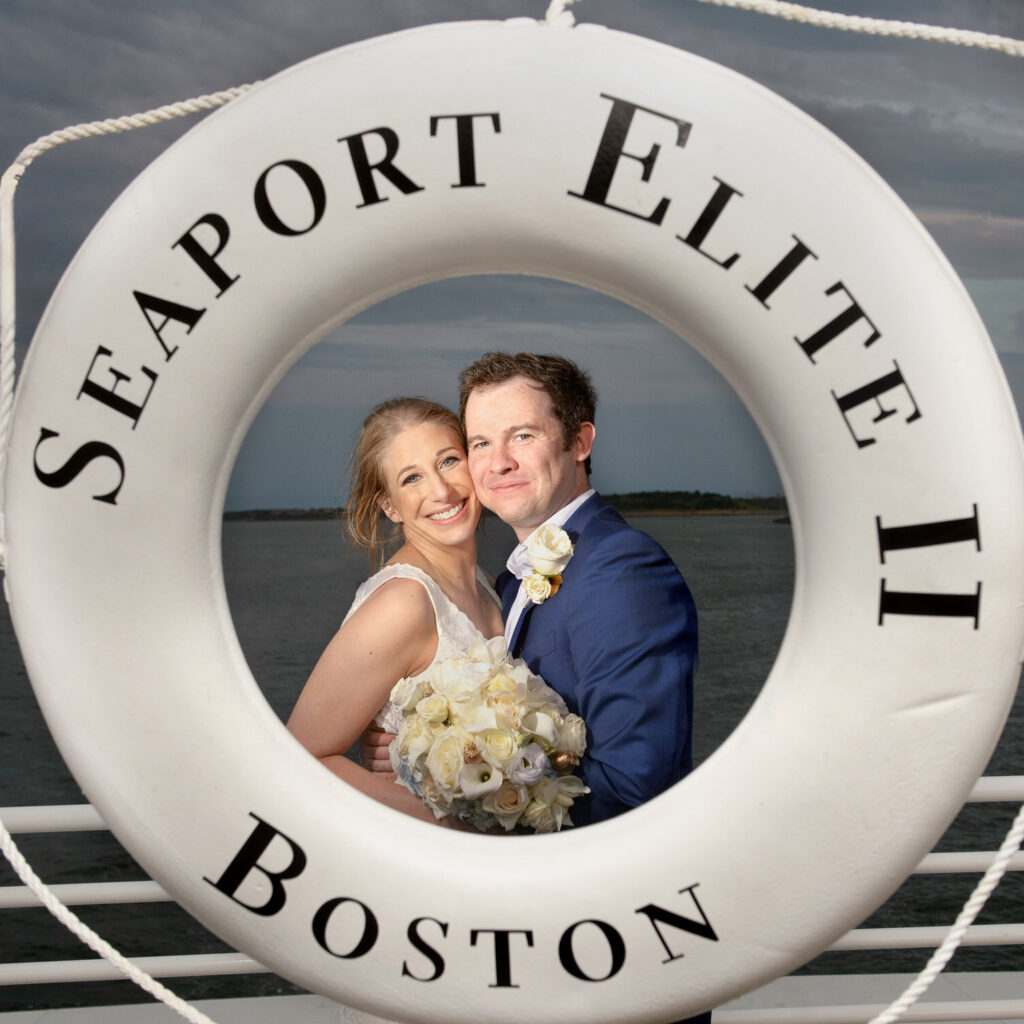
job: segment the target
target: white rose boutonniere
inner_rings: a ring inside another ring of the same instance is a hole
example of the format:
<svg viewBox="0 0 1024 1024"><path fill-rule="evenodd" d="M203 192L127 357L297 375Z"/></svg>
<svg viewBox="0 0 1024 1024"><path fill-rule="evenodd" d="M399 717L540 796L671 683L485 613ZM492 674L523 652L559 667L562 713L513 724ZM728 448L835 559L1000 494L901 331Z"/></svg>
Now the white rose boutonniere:
<svg viewBox="0 0 1024 1024"><path fill-rule="evenodd" d="M527 544L527 552L530 563L536 573L549 577L559 575L563 572L573 554L573 546L567 533L561 528L553 524L546 524L532 534Z"/></svg>
<svg viewBox="0 0 1024 1024"><path fill-rule="evenodd" d="M528 596L534 604L540 604L557 591L561 581L561 576L549 578L538 573L534 573L523 579L523 586Z"/></svg>
<svg viewBox="0 0 1024 1024"><path fill-rule="evenodd" d="M533 573L522 581L527 594L533 603L539 604L555 594L562 583L562 573L572 556L574 549L567 533L561 528L553 524L546 524L535 531L527 543L527 554Z"/></svg>

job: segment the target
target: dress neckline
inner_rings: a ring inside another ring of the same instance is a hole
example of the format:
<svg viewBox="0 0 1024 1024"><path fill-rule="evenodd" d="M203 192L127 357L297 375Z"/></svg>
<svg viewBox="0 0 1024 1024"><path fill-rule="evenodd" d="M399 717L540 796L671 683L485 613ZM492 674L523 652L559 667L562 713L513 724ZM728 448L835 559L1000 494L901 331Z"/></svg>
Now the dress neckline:
<svg viewBox="0 0 1024 1024"><path fill-rule="evenodd" d="M455 614L462 617L477 634L485 640L493 639L504 634L496 634L496 637L488 638L464 610L459 607L445 592L439 583L424 570L410 563L400 562L386 564L374 576L381 575L392 569L404 570L410 572L428 587L436 588L437 592ZM497 606L501 611L501 602L480 566L476 564L475 571L477 581L483 584L485 590L495 602Z"/></svg>

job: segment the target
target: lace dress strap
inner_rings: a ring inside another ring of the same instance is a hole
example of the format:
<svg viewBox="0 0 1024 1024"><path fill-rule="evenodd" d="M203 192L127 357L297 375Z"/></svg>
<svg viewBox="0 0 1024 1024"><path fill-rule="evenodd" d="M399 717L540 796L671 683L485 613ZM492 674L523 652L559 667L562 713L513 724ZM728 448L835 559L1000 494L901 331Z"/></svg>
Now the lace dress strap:
<svg viewBox="0 0 1024 1024"><path fill-rule="evenodd" d="M394 579L403 578L416 580L424 586L430 598L439 630L441 621L450 603L439 586L427 573L415 566L403 563L397 563L386 566L363 582L358 588L352 604L345 617L345 621L381 586Z"/></svg>
<svg viewBox="0 0 1024 1024"><path fill-rule="evenodd" d="M434 611L439 640L439 646L435 661L442 660L467 648L482 635L470 618L449 599L438 583L424 571L415 566L403 563L396 563L385 567L361 584L356 593L354 601L345 618L346 621L370 595L386 583L396 578L413 579L421 583L427 591ZM478 565L476 571L477 580L500 609L501 602L482 569Z"/></svg>

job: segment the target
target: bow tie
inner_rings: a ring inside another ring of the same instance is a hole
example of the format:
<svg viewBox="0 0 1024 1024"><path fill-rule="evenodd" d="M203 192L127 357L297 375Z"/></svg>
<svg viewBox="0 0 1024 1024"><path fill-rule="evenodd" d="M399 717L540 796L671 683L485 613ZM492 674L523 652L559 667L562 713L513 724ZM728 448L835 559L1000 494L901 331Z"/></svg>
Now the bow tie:
<svg viewBox="0 0 1024 1024"><path fill-rule="evenodd" d="M529 559L527 551L527 547L525 543L520 543L512 552L509 557L506 564L508 571L514 575L517 579L521 580L531 575L534 571Z"/></svg>

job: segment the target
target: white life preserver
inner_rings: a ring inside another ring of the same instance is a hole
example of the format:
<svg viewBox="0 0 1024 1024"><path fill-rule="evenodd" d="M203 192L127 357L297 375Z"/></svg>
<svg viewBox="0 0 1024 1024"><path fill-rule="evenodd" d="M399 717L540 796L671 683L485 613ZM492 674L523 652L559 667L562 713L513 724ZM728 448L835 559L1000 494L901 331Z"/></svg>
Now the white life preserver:
<svg viewBox="0 0 1024 1024"><path fill-rule="evenodd" d="M567 1004L591 1021L661 1021L695 1013L796 967L861 920L899 885L952 819L992 750L1014 692L1024 637L1024 463L1019 424L992 348L962 285L920 225L873 171L817 123L763 88L711 62L644 39L596 28L557 29L519 20L438 25L349 46L291 68L197 125L133 182L90 234L53 296L25 362L8 465L6 522L12 615L28 668L53 734L82 787L127 848L189 911L226 940L309 989L404 1020L562 1022ZM648 312L695 346L723 372L752 412L775 456L792 510L798 570L789 628L765 689L735 733L692 777L631 814L575 833L504 841L435 829L387 810L334 778L302 750L267 707L242 657L225 599L218 541L227 480L245 430L284 371L330 328L382 298L433 279L500 271L549 276L603 291Z"/></svg>

